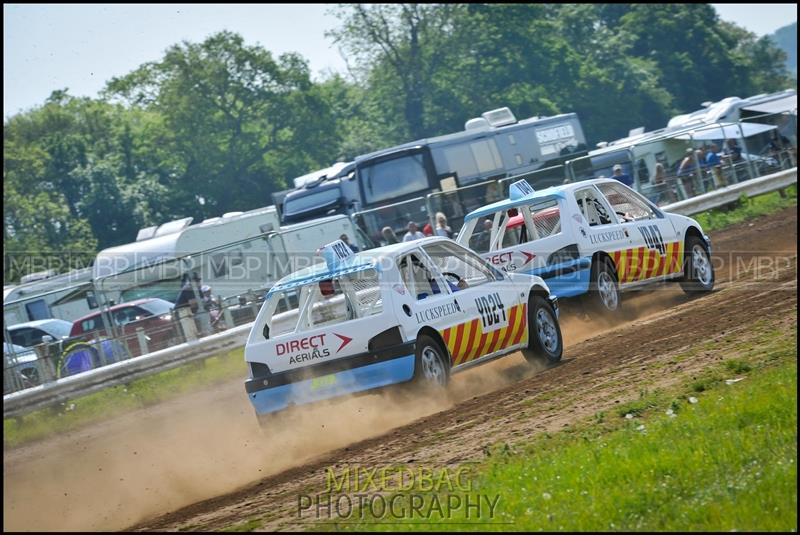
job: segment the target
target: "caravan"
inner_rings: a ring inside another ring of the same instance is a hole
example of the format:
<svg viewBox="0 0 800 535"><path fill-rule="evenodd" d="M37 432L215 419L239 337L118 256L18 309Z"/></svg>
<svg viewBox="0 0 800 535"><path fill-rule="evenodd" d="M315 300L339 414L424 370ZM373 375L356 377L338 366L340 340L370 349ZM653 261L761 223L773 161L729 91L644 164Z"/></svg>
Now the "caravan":
<svg viewBox="0 0 800 535"><path fill-rule="evenodd" d="M334 216L302 224L280 227L276 210L273 206L242 213L230 213L191 226L191 217L142 230L136 242L103 250L97 256L93 273L99 299L105 303L117 303L152 297L175 301L181 289L181 280L185 273L196 273L221 299L233 299L245 294L256 294L269 287L271 283L300 266L312 265L317 248L346 234L352 243L362 248L371 247L346 216Z"/></svg>

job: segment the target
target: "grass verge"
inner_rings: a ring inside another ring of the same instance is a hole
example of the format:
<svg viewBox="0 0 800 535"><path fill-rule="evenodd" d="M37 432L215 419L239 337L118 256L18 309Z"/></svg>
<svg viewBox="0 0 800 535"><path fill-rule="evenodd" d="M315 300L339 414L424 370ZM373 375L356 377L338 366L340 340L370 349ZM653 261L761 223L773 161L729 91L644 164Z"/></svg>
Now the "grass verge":
<svg viewBox="0 0 800 535"><path fill-rule="evenodd" d="M372 523L387 521L364 512L364 522L314 525L328 529L441 531L450 529L548 531L664 530L669 531L797 531L797 390L796 330L792 333L761 324L755 327L752 343L744 347L732 342L717 349L728 358L674 389L648 393L610 413L600 413L569 429L516 444L495 444L472 478L471 495L499 499L493 515L469 515L463 507L442 515L432 507L428 517L402 520L401 524ZM416 492L424 504L433 503L433 493ZM448 493L437 494L438 503L448 503ZM700 392L695 386L699 380L704 382Z"/></svg>
<svg viewBox="0 0 800 535"><path fill-rule="evenodd" d="M797 184L784 189L785 197L781 196L777 191L751 198L744 197L731 209L717 209L697 214L693 216L701 225L705 232L716 231L735 224L750 220L757 217L770 214L791 206L797 206Z"/></svg>
<svg viewBox="0 0 800 535"><path fill-rule="evenodd" d="M136 380L62 403L57 406L32 412L21 417L4 419L4 446L13 447L51 435L65 432L90 423L111 418L126 412L156 404L168 399L238 377L242 378L248 373L243 357L243 347L226 353Z"/></svg>

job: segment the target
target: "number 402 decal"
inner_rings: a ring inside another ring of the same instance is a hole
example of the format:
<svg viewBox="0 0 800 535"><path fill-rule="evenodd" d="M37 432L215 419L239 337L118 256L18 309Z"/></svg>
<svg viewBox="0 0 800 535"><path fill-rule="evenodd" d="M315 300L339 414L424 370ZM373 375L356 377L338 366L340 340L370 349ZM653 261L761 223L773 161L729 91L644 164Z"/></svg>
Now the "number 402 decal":
<svg viewBox="0 0 800 535"><path fill-rule="evenodd" d="M658 250L662 256L666 254L666 250L662 236L657 225L649 225L638 227L646 243L648 248Z"/></svg>
<svg viewBox="0 0 800 535"><path fill-rule="evenodd" d="M481 316L482 322L484 329L496 325L507 322L505 307L498 292L484 296L477 297L475 301L478 311Z"/></svg>

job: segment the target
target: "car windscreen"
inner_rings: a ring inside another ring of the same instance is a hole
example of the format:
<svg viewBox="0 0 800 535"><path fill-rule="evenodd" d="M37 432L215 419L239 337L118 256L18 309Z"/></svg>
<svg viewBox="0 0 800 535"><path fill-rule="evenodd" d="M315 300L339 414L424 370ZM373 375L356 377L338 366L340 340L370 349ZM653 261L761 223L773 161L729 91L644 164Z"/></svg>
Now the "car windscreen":
<svg viewBox="0 0 800 535"><path fill-rule="evenodd" d="M284 203L284 214L291 215L303 212L314 208L326 206L338 200L341 196L341 190L337 187L322 189L315 192L297 196L287 197Z"/></svg>
<svg viewBox="0 0 800 535"><path fill-rule="evenodd" d="M271 293L265 303L267 322L270 338L297 331L304 331L368 316L378 314L382 311L382 300L378 274L375 269L370 268L356 272L321 280Z"/></svg>
<svg viewBox="0 0 800 535"><path fill-rule="evenodd" d="M153 300L142 303L138 306L155 316L170 314L174 306L171 302L165 300L159 299L153 299Z"/></svg>
<svg viewBox="0 0 800 535"><path fill-rule="evenodd" d="M45 330L52 336L56 338L60 338L69 336L72 326L72 324L68 322L58 320L60 321L53 321L43 326L44 330Z"/></svg>

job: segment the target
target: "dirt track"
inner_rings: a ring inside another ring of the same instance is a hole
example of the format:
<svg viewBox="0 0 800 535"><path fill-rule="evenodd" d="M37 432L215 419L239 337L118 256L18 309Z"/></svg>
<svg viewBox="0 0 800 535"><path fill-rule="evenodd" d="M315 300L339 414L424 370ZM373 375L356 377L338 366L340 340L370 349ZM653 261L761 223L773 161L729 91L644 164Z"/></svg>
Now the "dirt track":
<svg viewBox="0 0 800 535"><path fill-rule="evenodd" d="M260 434L239 380L53 439L4 453L4 530L104 529L181 529L220 530L254 516L269 517L265 529L301 529L305 526L291 523L298 495L308 488L322 490L324 468L337 463L372 463L412 459L441 464L482 459L484 446L503 440L516 440L546 430L557 430L581 418L637 397L640 390L676 382L723 358L712 350L699 352L692 360L672 362L674 355L726 335L746 338L754 317L797 330L790 311L796 308L796 263L797 209L792 209L712 235L718 282L714 294L690 301L675 284L625 297L624 305L635 320L607 326L584 322L564 311L563 328L567 347L562 365L535 373L518 354L455 376L447 399L404 401L380 394L336 401L312 411L294 413L281 430L270 436Z"/></svg>

